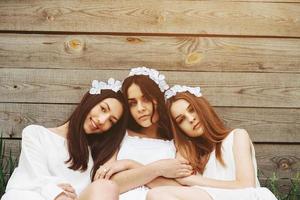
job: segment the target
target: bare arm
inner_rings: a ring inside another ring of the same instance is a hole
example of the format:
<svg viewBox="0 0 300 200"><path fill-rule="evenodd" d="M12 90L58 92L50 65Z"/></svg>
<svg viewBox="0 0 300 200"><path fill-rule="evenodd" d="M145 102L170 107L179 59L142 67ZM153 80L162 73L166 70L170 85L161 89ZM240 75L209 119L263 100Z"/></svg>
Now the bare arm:
<svg viewBox="0 0 300 200"><path fill-rule="evenodd" d="M150 188L152 188L162 186L183 186L173 179L169 178L167 178L160 176L161 177L157 177L145 185ZM132 169L142 167L144 167L145 166L141 164L133 161L132 161L128 163L128 169Z"/></svg>
<svg viewBox="0 0 300 200"><path fill-rule="evenodd" d="M135 165L131 166L131 169L114 174L111 178L111 180L115 181L118 185L120 190L120 194L130 190L146 184L147 183L151 182L152 180L156 178L161 175L157 171L154 166L148 165L145 166L141 165Z"/></svg>
<svg viewBox="0 0 300 200"><path fill-rule="evenodd" d="M152 188L158 187L161 186L183 186L180 183L175 180L170 178L158 177L156 178L147 184L146 185L147 187Z"/></svg>
<svg viewBox="0 0 300 200"><path fill-rule="evenodd" d="M152 188L162 186L182 186L178 182L173 179L160 176L155 178L146 184L147 187ZM126 169L134 169L142 167L146 167L145 166L137 162L130 160L128 160ZM128 185L129 188L134 188L135 185L137 185L136 187L140 186L140 184L144 184L143 183L148 181L149 177L145 180L142 179L144 178L138 179L141 180L134 184L134 182L132 185ZM112 174L104 177L107 179L109 179L113 174L111 173ZM136 171L134 172L129 172L132 173L136 173ZM137 174L135 175L139 176L139 174ZM124 188L125 191L127 189L125 188ZM130 175L131 174L127 175L130 176ZM111 172L113 171L109 171ZM122 190L123 192L123 188ZM151 177L150 178L151 180ZM113 181L113 178L112 179Z"/></svg>
<svg viewBox="0 0 300 200"><path fill-rule="evenodd" d="M245 130L238 130L234 135L233 150L235 162L236 170L235 172L236 176L236 180L230 181L224 181L208 178L203 177L200 175L193 175L186 178L177 179L181 184L190 186L195 185L213 187L233 189L236 188L255 187L255 175L254 168L252 163L251 150L251 146L252 144L248 134Z"/></svg>
<svg viewBox="0 0 300 200"><path fill-rule="evenodd" d="M112 176L111 180L115 181L119 185L120 193L122 193L137 187L150 183L150 187L160 186L157 184L175 184L173 180L158 178L160 179L155 180L157 178L163 176L167 178L173 178L184 177L189 176L192 172L191 166L186 163L186 161L174 159L164 159L149 164L144 166L140 164L134 163L129 170L123 171L116 174ZM155 182L149 183L154 180Z"/></svg>
<svg viewBox="0 0 300 200"><path fill-rule="evenodd" d="M161 177L157 177L157 178L153 180L149 183L148 182L147 187L152 188L158 187L161 186L182 186L182 184L181 184L174 179L167 178ZM176 154L176 159L183 160L185 160L188 164L188 160L186 160L178 151Z"/></svg>

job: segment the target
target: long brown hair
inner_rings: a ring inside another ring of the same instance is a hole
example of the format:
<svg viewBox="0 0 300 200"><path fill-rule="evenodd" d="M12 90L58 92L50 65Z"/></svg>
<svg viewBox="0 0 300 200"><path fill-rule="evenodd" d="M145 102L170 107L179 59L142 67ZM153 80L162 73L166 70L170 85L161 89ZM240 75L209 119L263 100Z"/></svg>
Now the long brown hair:
<svg viewBox="0 0 300 200"><path fill-rule="evenodd" d="M165 104L164 97L164 93L160 91L160 90L157 84L151 79L148 76L144 75L133 75L135 76L130 76L125 79L122 85L122 91L126 101L128 107L129 107L128 102L128 88L133 84L135 84L139 86L142 92L147 99L152 102L153 109L154 107L154 100L158 102L156 108L159 116L158 127L158 134L160 138L167 139L169 140L173 138L173 136L171 132L171 128L170 121L169 117L166 115L167 111ZM134 119L130 113L128 120L128 129L138 132L142 127L139 125L137 123ZM154 113L153 111L152 118L153 118Z"/></svg>
<svg viewBox="0 0 300 200"><path fill-rule="evenodd" d="M68 120L69 122L67 138L68 147L69 155L69 159L65 162L70 164L69 168L75 170L85 171L87 169L89 158L89 146L94 163L91 179L95 173L99 166L109 160L118 149L123 138L125 134L126 128L126 124L128 116L128 111L122 94L119 90L117 93L111 90L101 90L101 94L92 95L87 92L82 99L71 115ZM101 133L90 134L86 134L83 127L86 118L91 109L106 98L115 98L122 104L123 108L123 112L122 116L115 125L105 132Z"/></svg>
<svg viewBox="0 0 300 200"><path fill-rule="evenodd" d="M193 95L188 92L181 92L183 93L178 93L167 101L167 105L169 114L171 121L176 146L179 152L186 159L190 162L195 171L202 174L208 161L211 152L215 149L215 154L217 159L221 164L225 166L225 164L222 158L221 147L222 142L225 137L230 133L230 129L226 127L223 121L219 117L214 109L204 97L197 97ZM174 119L171 115L170 110L172 103L180 99L183 99L190 103L193 108L199 117L200 121L204 127L204 132L201 136L194 138L187 135L181 130Z"/></svg>

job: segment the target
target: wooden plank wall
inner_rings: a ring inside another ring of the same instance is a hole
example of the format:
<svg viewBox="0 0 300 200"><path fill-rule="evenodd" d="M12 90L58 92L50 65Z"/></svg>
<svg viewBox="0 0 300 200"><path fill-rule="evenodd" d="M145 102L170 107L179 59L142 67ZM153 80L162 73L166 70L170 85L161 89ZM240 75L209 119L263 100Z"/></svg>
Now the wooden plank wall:
<svg viewBox="0 0 300 200"><path fill-rule="evenodd" d="M124 78L132 66L149 66L163 71L171 84L200 85L204 94L229 125L247 129L255 143L259 168L268 177L275 171L282 178L292 177L300 168L300 12L300 0L282 0L230 1L170 0L140 0L102 1L92 0L78 1L72 0L56 1L30 0L26 1L10 0L1 0L0 5L0 131L5 139L7 149L12 147L14 156L18 156L22 129L29 124L42 124L46 126L55 126L63 122L70 113L82 95L89 87L91 79Z"/></svg>

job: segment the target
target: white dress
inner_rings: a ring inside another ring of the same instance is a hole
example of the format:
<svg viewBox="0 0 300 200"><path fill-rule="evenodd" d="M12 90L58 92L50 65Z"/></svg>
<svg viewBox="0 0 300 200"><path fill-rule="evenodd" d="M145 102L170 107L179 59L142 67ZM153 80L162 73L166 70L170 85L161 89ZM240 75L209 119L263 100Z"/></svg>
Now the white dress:
<svg viewBox="0 0 300 200"><path fill-rule="evenodd" d="M236 179L235 174L235 164L233 148L234 135L241 131L245 131L241 129L234 129L224 140L222 143L222 156L225 163L227 167L225 167L217 160L215 155L215 151L212 152L209 159L204 171L203 176L204 177L213 179L222 180L228 181ZM206 191L214 200L241 200L239 199L248 200L276 200L276 197L266 188L260 186L257 176L257 165L255 155L255 151L253 145L251 145L251 149L253 165L255 170L256 180L256 187L247 188L241 189L226 189L206 187L194 186L195 187L199 187Z"/></svg>
<svg viewBox="0 0 300 200"><path fill-rule="evenodd" d="M176 150L173 141L163 140L159 139L141 138L137 136L129 136L127 132L122 142L121 147L117 156L117 160L126 159L130 159L138 162L145 165L158 160L162 159L166 159L175 158L176 154ZM120 195L120 200L145 200L149 187L143 186L129 191Z"/></svg>
<svg viewBox="0 0 300 200"><path fill-rule="evenodd" d="M73 170L68 168L69 165L64 163L69 157L66 140L62 137L54 133L42 126L35 125L31 125L24 128L22 135L22 148L18 166L14 171L9 181L6 189L6 193L2 196L1 200L54 200L58 194L60 194L63 190L56 185L60 183L67 183L71 184L78 195L90 182L90 173L93 163L91 156L90 156L87 170L83 172Z"/></svg>

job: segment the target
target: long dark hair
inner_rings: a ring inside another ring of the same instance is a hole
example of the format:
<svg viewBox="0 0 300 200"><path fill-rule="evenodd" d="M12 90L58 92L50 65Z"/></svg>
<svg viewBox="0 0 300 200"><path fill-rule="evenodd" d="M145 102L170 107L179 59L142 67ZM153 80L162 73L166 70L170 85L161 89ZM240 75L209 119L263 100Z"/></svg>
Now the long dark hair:
<svg viewBox="0 0 300 200"><path fill-rule="evenodd" d="M204 97L197 97L193 95L188 92L181 92L183 93L178 93L167 101L167 105L169 114L171 121L175 142L177 150L181 153L183 157L189 161L195 170L197 172L202 174L208 161L211 152L215 150L217 160L223 165L226 166L222 158L221 149L222 142L232 129L227 128L214 109ZM170 110L172 103L180 99L183 99L190 103L193 108L199 117L200 121L204 127L204 132L201 136L194 138L189 136L183 132L177 124L175 120L170 113Z"/></svg>
<svg viewBox="0 0 300 200"><path fill-rule="evenodd" d="M157 84L151 79L148 76L144 75L133 75L135 76L130 76L126 78L123 82L122 87L122 91L126 101L127 105L127 107L129 107L128 102L128 88L133 84L135 84L139 86L143 94L148 100L152 102L153 109L154 107L155 109L154 103L154 99L157 103L157 104L156 108L159 116L158 127L158 134L160 138L169 140L173 138L173 136L171 132L171 128L170 121L169 117L166 115L167 111L165 104L164 97L164 93L160 91L160 90ZM130 113L128 120L128 129L132 130L133 131L139 132L142 128L134 119ZM154 113L153 111L152 118L153 118Z"/></svg>
<svg viewBox="0 0 300 200"><path fill-rule="evenodd" d="M126 128L126 124L128 116L128 110L122 94L119 90L117 93L111 90L101 90L101 94L96 94L92 95L87 92L84 96L79 104L75 109L71 115L68 120L69 124L68 129L67 139L69 155L71 157L65 162L70 164L69 168L75 170L85 171L87 169L89 158L89 146L94 163L91 179L93 177L96 171L100 165L104 163L111 158L118 149L121 142L125 134ZM115 98L122 104L123 108L123 113L121 117L115 125L105 132L97 134L86 134L83 127L86 118L91 109L106 98Z"/></svg>

